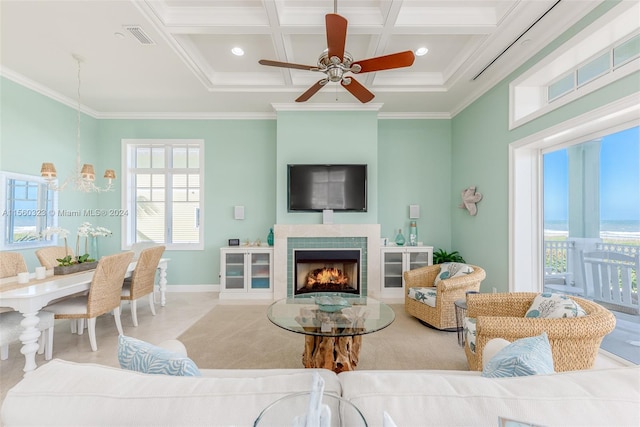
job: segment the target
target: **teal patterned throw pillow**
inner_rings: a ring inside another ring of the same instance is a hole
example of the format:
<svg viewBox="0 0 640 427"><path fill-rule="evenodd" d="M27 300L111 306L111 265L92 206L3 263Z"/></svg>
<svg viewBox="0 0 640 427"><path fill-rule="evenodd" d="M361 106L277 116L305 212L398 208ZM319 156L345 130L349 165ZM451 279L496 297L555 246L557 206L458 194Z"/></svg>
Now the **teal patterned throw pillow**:
<svg viewBox="0 0 640 427"><path fill-rule="evenodd" d="M201 376L200 371L192 360L178 353L167 350L137 339L120 335L118 349L118 358L121 368L149 374L157 374L179 376Z"/></svg>
<svg viewBox="0 0 640 427"><path fill-rule="evenodd" d="M586 313L579 304L565 295L547 292L536 296L532 304L526 313L524 317L533 318L568 318L581 317L586 315Z"/></svg>
<svg viewBox="0 0 640 427"><path fill-rule="evenodd" d="M541 335L517 340L503 348L492 358L488 362L483 369L482 376L491 378L523 376L555 373L554 369L552 353L547 334L544 331Z"/></svg>
<svg viewBox="0 0 640 427"><path fill-rule="evenodd" d="M473 268L467 264L454 262L450 262L441 264L440 271L434 282L435 286L440 280L450 279L454 277L462 276L473 272Z"/></svg>

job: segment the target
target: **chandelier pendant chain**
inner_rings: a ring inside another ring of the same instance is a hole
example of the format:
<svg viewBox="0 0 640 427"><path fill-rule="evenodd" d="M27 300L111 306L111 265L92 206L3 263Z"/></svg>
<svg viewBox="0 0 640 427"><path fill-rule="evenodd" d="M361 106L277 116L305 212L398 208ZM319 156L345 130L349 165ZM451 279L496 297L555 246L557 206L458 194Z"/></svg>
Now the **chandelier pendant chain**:
<svg viewBox="0 0 640 427"><path fill-rule="evenodd" d="M67 185L72 184L75 190L85 192L100 192L113 190L113 180L117 178L114 169L106 169L104 176L107 180L106 187L99 187L95 185L95 172L94 167L91 163L82 164L81 159L81 110L82 106L81 91L81 65L83 58L76 54L72 54L73 59L77 62L77 98L76 121L76 148L75 169L70 177L69 177L60 185L56 184L57 173L53 163L48 162L42 163L41 174L48 182L48 185L51 190L58 191L64 190Z"/></svg>

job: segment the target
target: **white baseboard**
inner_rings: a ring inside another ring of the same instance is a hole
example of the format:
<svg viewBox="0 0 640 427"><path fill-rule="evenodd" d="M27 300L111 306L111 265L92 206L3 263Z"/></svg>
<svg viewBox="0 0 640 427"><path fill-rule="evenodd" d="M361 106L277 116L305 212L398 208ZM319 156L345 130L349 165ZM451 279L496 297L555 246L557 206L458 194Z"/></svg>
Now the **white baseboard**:
<svg viewBox="0 0 640 427"><path fill-rule="evenodd" d="M174 292L220 292L220 284L200 284L198 285L167 285L166 290L167 293Z"/></svg>

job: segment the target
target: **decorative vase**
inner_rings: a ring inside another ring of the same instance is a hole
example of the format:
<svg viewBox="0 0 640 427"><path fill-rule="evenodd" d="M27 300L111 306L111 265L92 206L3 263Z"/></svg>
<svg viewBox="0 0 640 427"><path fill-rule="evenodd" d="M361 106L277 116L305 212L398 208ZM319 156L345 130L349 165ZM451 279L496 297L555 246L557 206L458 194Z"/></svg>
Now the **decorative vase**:
<svg viewBox="0 0 640 427"><path fill-rule="evenodd" d="M98 241L97 237L91 237L90 242L91 246L90 251L90 258L97 260L95 261L99 260L98 245Z"/></svg>
<svg viewBox="0 0 640 427"><path fill-rule="evenodd" d="M270 228L270 230L267 239L268 246L273 246L274 244L274 237L273 228Z"/></svg>
<svg viewBox="0 0 640 427"><path fill-rule="evenodd" d="M405 243L405 238L402 233L402 231L403 230L399 229L398 233L395 239L395 242L397 246L403 246Z"/></svg>
<svg viewBox="0 0 640 427"><path fill-rule="evenodd" d="M412 246L417 246L418 238L417 226L416 221L411 221L410 224L409 241L409 245Z"/></svg>

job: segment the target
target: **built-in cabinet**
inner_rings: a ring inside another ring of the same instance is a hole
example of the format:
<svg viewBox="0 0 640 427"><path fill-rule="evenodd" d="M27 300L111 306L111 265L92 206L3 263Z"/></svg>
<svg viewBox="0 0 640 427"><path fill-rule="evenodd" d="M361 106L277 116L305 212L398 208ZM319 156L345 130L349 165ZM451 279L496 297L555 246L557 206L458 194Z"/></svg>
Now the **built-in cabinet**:
<svg viewBox="0 0 640 427"><path fill-rule="evenodd" d="M407 271L433 264L433 247L429 246L386 246L381 248L381 277L382 283L381 296L391 298L404 298L405 287L403 275L405 271Z"/></svg>
<svg viewBox="0 0 640 427"><path fill-rule="evenodd" d="M226 247L220 249L220 299L241 299L272 298L273 292L273 247Z"/></svg>

